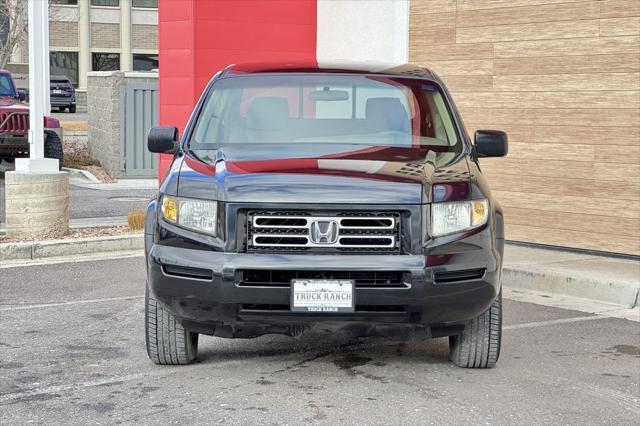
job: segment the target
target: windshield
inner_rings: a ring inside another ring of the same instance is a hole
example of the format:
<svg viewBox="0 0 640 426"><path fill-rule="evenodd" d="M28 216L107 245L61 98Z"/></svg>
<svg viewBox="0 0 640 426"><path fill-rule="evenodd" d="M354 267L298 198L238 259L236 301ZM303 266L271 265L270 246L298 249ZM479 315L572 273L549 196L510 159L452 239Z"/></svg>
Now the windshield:
<svg viewBox="0 0 640 426"><path fill-rule="evenodd" d="M436 85L420 79L368 75L310 74L270 74L223 78L215 83L203 106L190 141L190 150L214 149L216 145L239 144L300 144L321 145L330 144L405 147L425 147L438 152L461 152L461 144L445 99Z"/></svg>
<svg viewBox="0 0 640 426"><path fill-rule="evenodd" d="M0 96L13 97L16 95L15 89L13 83L11 76L4 74L0 74Z"/></svg>

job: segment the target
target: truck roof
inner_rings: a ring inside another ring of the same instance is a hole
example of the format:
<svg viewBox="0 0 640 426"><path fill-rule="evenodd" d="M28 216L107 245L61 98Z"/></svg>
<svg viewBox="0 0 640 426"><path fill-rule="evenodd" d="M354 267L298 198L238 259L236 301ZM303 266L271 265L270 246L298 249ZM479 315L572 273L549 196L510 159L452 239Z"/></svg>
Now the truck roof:
<svg viewBox="0 0 640 426"><path fill-rule="evenodd" d="M390 64L371 62L343 62L325 63L319 64L313 61L303 61L285 62L277 62L234 64L230 65L225 69L223 74L227 76L235 75L265 73L339 73L368 74L404 77L417 77L435 80L439 80L436 74L428 68L413 64Z"/></svg>

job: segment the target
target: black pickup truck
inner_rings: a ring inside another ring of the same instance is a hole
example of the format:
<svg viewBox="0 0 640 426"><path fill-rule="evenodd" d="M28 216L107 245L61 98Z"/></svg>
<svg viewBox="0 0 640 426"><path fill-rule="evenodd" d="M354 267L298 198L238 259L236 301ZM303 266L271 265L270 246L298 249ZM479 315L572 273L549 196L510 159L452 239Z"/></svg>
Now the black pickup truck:
<svg viewBox="0 0 640 426"><path fill-rule="evenodd" d="M501 338L501 277L504 235L502 211L480 169L478 158L507 155L507 134L495 130L477 131L471 141L450 95L440 78L426 68L408 65L390 67L359 65L319 67L310 63L230 66L216 74L203 92L180 139L175 127L155 127L149 131L148 148L152 152L173 154L173 161L161 185L159 197L149 204L145 230L147 273L146 302L146 342L148 355L157 364L187 364L196 358L199 333L228 338L250 338L273 332L294 336L314 327L344 332L356 336L386 336L396 339L449 336L451 361L462 367L490 368L498 361Z"/></svg>

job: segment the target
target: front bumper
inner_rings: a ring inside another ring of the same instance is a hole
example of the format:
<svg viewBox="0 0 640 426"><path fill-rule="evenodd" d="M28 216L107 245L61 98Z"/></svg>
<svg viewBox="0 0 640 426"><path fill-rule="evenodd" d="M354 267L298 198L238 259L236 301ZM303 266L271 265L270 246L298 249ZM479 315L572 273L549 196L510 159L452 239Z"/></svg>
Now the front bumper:
<svg viewBox="0 0 640 426"><path fill-rule="evenodd" d="M470 237L470 242L458 242L448 247L448 254L418 255L306 255L227 253L166 246L155 244L148 246L147 264L149 288L159 302L189 328L196 328L200 333L226 326L232 337L237 330L258 325L270 326L321 323L411 324L428 327L460 324L479 315L487 309L500 291L501 254L495 249L488 250L477 245L487 230ZM355 313L339 314L295 313L288 310L291 289L287 287L246 287L239 281L237 271L246 269L261 270L404 271L405 286L398 288L356 288L355 299L356 309ZM435 282L434 273L466 270L483 269L484 273L480 278L440 284ZM167 273L166 265L212 271L211 279L194 278Z"/></svg>
<svg viewBox="0 0 640 426"><path fill-rule="evenodd" d="M76 105L76 101L75 96L69 97L50 96L50 103L52 107L66 107Z"/></svg>

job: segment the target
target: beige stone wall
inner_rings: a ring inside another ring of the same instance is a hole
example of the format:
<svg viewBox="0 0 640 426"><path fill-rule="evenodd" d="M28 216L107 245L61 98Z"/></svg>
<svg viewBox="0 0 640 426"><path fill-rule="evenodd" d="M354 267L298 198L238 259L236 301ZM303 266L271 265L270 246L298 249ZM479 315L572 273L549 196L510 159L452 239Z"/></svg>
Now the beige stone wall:
<svg viewBox="0 0 640 426"><path fill-rule="evenodd" d="M97 48L116 49L120 47L120 24L95 23L91 23L91 27L90 31L91 35L91 48Z"/></svg>
<svg viewBox="0 0 640 426"><path fill-rule="evenodd" d="M49 24L49 45L55 47L78 47L79 42L78 37L78 22L65 22L51 21ZM28 61L28 42L25 42L25 49L27 61Z"/></svg>
<svg viewBox="0 0 640 426"><path fill-rule="evenodd" d="M158 50L158 29L157 25L132 25L131 39L132 43L132 49L151 49Z"/></svg>
<svg viewBox="0 0 640 426"><path fill-rule="evenodd" d="M509 133L510 151L508 158L480 160L495 194L505 209L507 239L640 255L640 0L412 0L410 15L410 61L434 68L450 88L470 134L477 128L503 129Z"/></svg>

